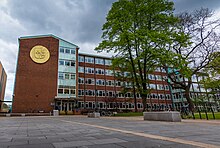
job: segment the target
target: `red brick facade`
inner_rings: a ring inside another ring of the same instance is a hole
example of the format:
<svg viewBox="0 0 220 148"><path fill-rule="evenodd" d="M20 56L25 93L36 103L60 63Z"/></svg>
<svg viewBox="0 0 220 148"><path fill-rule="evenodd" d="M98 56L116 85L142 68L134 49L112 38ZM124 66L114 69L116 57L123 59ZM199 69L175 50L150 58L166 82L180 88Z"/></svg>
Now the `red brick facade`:
<svg viewBox="0 0 220 148"><path fill-rule="evenodd" d="M0 61L0 101L5 101L4 100L5 92L6 84L7 76L2 64L1 63ZM0 111L1 111L3 103L1 102L0 103Z"/></svg>
<svg viewBox="0 0 220 148"><path fill-rule="evenodd" d="M19 113L26 113L37 112L41 111L48 112L52 111L53 107L52 104L57 93L57 88L58 66L58 58L59 40L55 38L51 37L43 37L39 38L19 38L19 51L17 65L16 75L16 79L14 89L13 108L12 112ZM40 64L35 63L30 57L30 50L37 45L41 45L45 47L49 50L50 54L50 59L46 63Z"/></svg>

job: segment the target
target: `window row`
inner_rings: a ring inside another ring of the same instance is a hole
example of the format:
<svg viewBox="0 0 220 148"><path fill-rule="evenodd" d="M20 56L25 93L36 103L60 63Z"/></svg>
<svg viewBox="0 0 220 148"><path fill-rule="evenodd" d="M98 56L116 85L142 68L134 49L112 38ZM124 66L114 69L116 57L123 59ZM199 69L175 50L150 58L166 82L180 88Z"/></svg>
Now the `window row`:
<svg viewBox="0 0 220 148"><path fill-rule="evenodd" d="M69 60L59 60L59 65L62 66L68 66L75 67L75 61Z"/></svg>
<svg viewBox="0 0 220 148"><path fill-rule="evenodd" d="M132 88L132 83L130 82L124 82L111 80L97 79L96 80L96 85L106 86L104 85L111 86L121 86L129 88ZM149 86L151 89L164 90L169 90L169 86L168 85L156 84L149 84ZM93 85L95 84L95 80L92 78L86 78L84 82L84 78L79 78L78 81L79 84L89 84Z"/></svg>
<svg viewBox="0 0 220 148"><path fill-rule="evenodd" d="M72 95L75 95L76 94L76 90L75 89L65 88L58 88L58 94Z"/></svg>
<svg viewBox="0 0 220 148"><path fill-rule="evenodd" d="M62 47L60 47L59 51L60 53L71 54L75 54L75 49L66 48Z"/></svg>
<svg viewBox="0 0 220 148"><path fill-rule="evenodd" d="M114 91L107 91L101 90L97 90L96 92L96 96L103 97L107 96L108 97L126 98L131 98L131 97L133 98L134 97L133 93L129 92L126 93L116 92L116 95ZM170 94L148 94L147 97L148 99L152 98L153 99L166 99L170 100L171 99ZM90 96L95 96L95 90L85 90L85 91L80 89L79 91L78 89L78 95L81 96L85 95ZM137 99L138 98L141 98L141 95L140 94L136 94Z"/></svg>
<svg viewBox="0 0 220 148"><path fill-rule="evenodd" d="M75 74L71 73L62 72L58 72L58 79L64 79L62 80L67 79L75 79Z"/></svg>
<svg viewBox="0 0 220 148"><path fill-rule="evenodd" d="M105 75L113 76L114 74L112 70L109 70L105 69L107 70L96 68L95 72L94 69L95 68L85 67L85 73L94 74L94 73L102 75L107 74ZM80 67L79 65L78 72L83 73L84 73L84 67Z"/></svg>
<svg viewBox="0 0 220 148"><path fill-rule="evenodd" d="M120 86L122 85L122 82L118 81L110 80L106 80L106 81L103 79L97 79L96 81L96 85L100 85L105 86L103 85L111 86L115 86L113 85ZM95 80L92 78L86 78L84 82L84 78L79 78L78 81L79 84L85 84L83 83L88 84L94 85L95 84Z"/></svg>
<svg viewBox="0 0 220 148"><path fill-rule="evenodd" d="M111 65L112 64L111 60L104 59L100 58L95 58L95 64L105 65L103 64L107 65ZM94 57L89 57L79 56L78 61L79 59L79 62L91 63L94 64Z"/></svg>
<svg viewBox="0 0 220 148"><path fill-rule="evenodd" d="M103 109L110 108L127 109L134 109L134 103L126 102L107 102L109 103L103 102L97 102L97 107L98 108ZM152 104L152 107L151 104L146 104L146 108L148 109L152 108L150 109L157 110L166 110L173 107L172 106L171 104L164 105L166 104ZM79 108L95 108L95 104L96 104L95 102L83 102L79 101L78 104ZM143 104L141 103L137 103L137 108L139 109L143 108Z"/></svg>

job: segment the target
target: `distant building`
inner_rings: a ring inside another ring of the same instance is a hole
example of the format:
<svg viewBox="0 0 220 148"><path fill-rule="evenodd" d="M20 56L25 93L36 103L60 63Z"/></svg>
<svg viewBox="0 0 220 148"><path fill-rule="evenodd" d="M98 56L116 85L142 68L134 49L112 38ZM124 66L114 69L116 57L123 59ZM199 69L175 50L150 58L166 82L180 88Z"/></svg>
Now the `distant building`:
<svg viewBox="0 0 220 148"><path fill-rule="evenodd" d="M2 108L5 94L5 90L7 77L6 73L1 62L0 63L0 111L2 111Z"/></svg>
<svg viewBox="0 0 220 148"><path fill-rule="evenodd" d="M71 111L77 108L80 109L96 109L94 108L103 109L112 109L116 107L121 110L127 109L134 110L134 94L137 98L137 106L139 110L142 110L143 106L140 94L135 94L131 91L125 94L121 93L122 87L124 82L117 81L113 74L113 72L110 67L111 63L111 58L98 55L92 55L89 53L78 53L79 48L78 46L53 35L43 35L39 36L19 37L19 50L14 90L12 112L25 112L29 113L38 112L51 112L53 109L57 109L61 111ZM172 99L170 90L166 79L166 72L159 68L156 71L148 75L150 82L149 86L152 90L147 99L147 108L154 110L166 110L172 107Z"/></svg>

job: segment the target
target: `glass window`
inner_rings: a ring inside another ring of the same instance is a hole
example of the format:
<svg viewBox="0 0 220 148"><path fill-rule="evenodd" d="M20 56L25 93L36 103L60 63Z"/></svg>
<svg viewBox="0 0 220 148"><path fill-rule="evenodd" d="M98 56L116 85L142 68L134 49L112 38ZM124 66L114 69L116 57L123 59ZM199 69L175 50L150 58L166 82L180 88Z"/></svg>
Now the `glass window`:
<svg viewBox="0 0 220 148"><path fill-rule="evenodd" d="M83 84L84 82L84 78L79 78L78 81L79 84Z"/></svg>
<svg viewBox="0 0 220 148"><path fill-rule="evenodd" d="M71 79L75 79L75 74L72 74L70 75Z"/></svg>
<svg viewBox="0 0 220 148"><path fill-rule="evenodd" d="M96 58L95 61L96 64L100 64L103 65L104 64L104 60L99 58Z"/></svg>
<svg viewBox="0 0 220 148"><path fill-rule="evenodd" d="M59 65L64 65L64 60L59 60Z"/></svg>
<svg viewBox="0 0 220 148"><path fill-rule="evenodd" d="M85 57L85 62L88 63L94 63L94 58L90 57Z"/></svg>
<svg viewBox="0 0 220 148"><path fill-rule="evenodd" d="M75 89L71 89L70 91L71 92L69 93L74 95L75 93Z"/></svg>
<svg viewBox="0 0 220 148"><path fill-rule="evenodd" d="M72 49L71 52L71 54L75 54L75 49Z"/></svg>
<svg viewBox="0 0 220 148"><path fill-rule="evenodd" d="M59 88L58 90L58 94L63 94L63 89Z"/></svg>
<svg viewBox="0 0 220 148"><path fill-rule="evenodd" d="M71 66L75 67L73 66L75 66L75 61L71 61Z"/></svg>
<svg viewBox="0 0 220 148"><path fill-rule="evenodd" d="M64 53L64 48L60 48L60 53Z"/></svg>
<svg viewBox="0 0 220 148"><path fill-rule="evenodd" d="M69 94L69 89L64 89L64 94Z"/></svg>
<svg viewBox="0 0 220 148"><path fill-rule="evenodd" d="M79 56L78 60L80 61L78 62L84 62L84 57L83 56Z"/></svg>
<svg viewBox="0 0 220 148"><path fill-rule="evenodd" d="M61 72L59 72L58 75L58 79L64 79L63 73Z"/></svg>
<svg viewBox="0 0 220 148"><path fill-rule="evenodd" d="M65 73L65 79L69 79L69 73Z"/></svg>
<svg viewBox="0 0 220 148"><path fill-rule="evenodd" d="M105 60L105 65L111 65L112 64L111 60Z"/></svg>
<svg viewBox="0 0 220 148"><path fill-rule="evenodd" d="M78 70L79 71L77 72L84 73L84 67L80 67L79 65Z"/></svg>
<svg viewBox="0 0 220 148"><path fill-rule="evenodd" d="M65 61L65 65L68 66L70 66L70 61Z"/></svg>
<svg viewBox="0 0 220 148"><path fill-rule="evenodd" d="M70 49L66 49L65 52L65 53L70 54Z"/></svg>

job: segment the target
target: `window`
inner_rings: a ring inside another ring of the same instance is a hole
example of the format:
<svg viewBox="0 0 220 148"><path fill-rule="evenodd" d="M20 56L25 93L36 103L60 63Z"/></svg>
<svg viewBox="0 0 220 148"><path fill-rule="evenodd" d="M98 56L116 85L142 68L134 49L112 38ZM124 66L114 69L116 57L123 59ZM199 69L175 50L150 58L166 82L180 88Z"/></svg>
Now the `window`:
<svg viewBox="0 0 220 148"><path fill-rule="evenodd" d="M113 76L113 71L111 70L107 70L105 71L106 75Z"/></svg>
<svg viewBox="0 0 220 148"><path fill-rule="evenodd" d="M58 75L58 79L64 79L64 76L62 72L59 72Z"/></svg>
<svg viewBox="0 0 220 148"><path fill-rule="evenodd" d="M63 94L63 89L58 88L60 89L58 89L58 94Z"/></svg>
<svg viewBox="0 0 220 148"><path fill-rule="evenodd" d="M71 54L75 54L75 49L72 49L71 52Z"/></svg>
<svg viewBox="0 0 220 148"><path fill-rule="evenodd" d="M59 65L64 65L64 60L59 60Z"/></svg>
<svg viewBox="0 0 220 148"><path fill-rule="evenodd" d="M100 74L104 75L104 70L102 69L96 69L96 74Z"/></svg>
<svg viewBox="0 0 220 148"><path fill-rule="evenodd" d="M66 89L64 89L64 94L69 94L69 89L64 88Z"/></svg>
<svg viewBox="0 0 220 148"><path fill-rule="evenodd" d="M65 73L65 79L69 79L70 77L69 78L69 73Z"/></svg>
<svg viewBox="0 0 220 148"><path fill-rule="evenodd" d="M105 65L111 65L112 64L111 60L105 60Z"/></svg>
<svg viewBox="0 0 220 148"><path fill-rule="evenodd" d="M60 48L60 53L64 53L64 48Z"/></svg>
<svg viewBox="0 0 220 148"><path fill-rule="evenodd" d="M78 70L79 71L77 72L84 73L84 67L80 67L79 65Z"/></svg>
<svg viewBox="0 0 220 148"><path fill-rule="evenodd" d="M96 58L95 60L95 64L99 64L104 65L104 60L99 58Z"/></svg>
<svg viewBox="0 0 220 148"><path fill-rule="evenodd" d="M79 56L78 60L80 61L78 62L84 62L84 57L83 56Z"/></svg>
<svg viewBox="0 0 220 148"><path fill-rule="evenodd" d="M71 94L75 95L75 89L71 89L70 91L70 95Z"/></svg>
<svg viewBox="0 0 220 148"><path fill-rule="evenodd" d="M66 49L65 52L65 53L70 54L70 49Z"/></svg>
<svg viewBox="0 0 220 148"><path fill-rule="evenodd" d="M86 68L85 71L87 73L94 73L94 68Z"/></svg>
<svg viewBox="0 0 220 148"><path fill-rule="evenodd" d="M88 63L94 63L94 58L90 57L85 57L85 62Z"/></svg>
<svg viewBox="0 0 220 148"><path fill-rule="evenodd" d="M78 95L80 96L84 95L84 90L78 90Z"/></svg>
<svg viewBox="0 0 220 148"><path fill-rule="evenodd" d="M105 85L104 82L104 80L96 80L96 84L99 85Z"/></svg>
<svg viewBox="0 0 220 148"><path fill-rule="evenodd" d="M79 78L78 81L79 84L84 84L84 78Z"/></svg>
<svg viewBox="0 0 220 148"><path fill-rule="evenodd" d="M70 66L70 61L65 61L65 66Z"/></svg>
<svg viewBox="0 0 220 148"><path fill-rule="evenodd" d="M71 66L74 67L75 65L75 61L71 61Z"/></svg>
<svg viewBox="0 0 220 148"><path fill-rule="evenodd" d="M75 74L70 74L70 79L75 79Z"/></svg>
<svg viewBox="0 0 220 148"><path fill-rule="evenodd" d="M94 79L88 78L86 80L86 84L94 84Z"/></svg>

